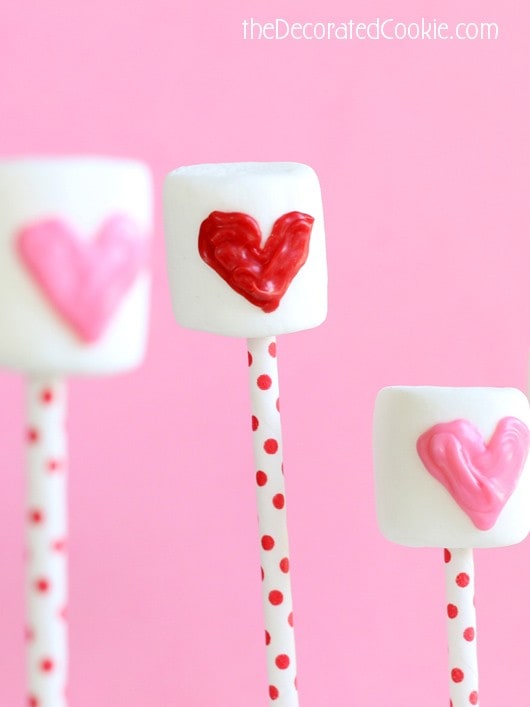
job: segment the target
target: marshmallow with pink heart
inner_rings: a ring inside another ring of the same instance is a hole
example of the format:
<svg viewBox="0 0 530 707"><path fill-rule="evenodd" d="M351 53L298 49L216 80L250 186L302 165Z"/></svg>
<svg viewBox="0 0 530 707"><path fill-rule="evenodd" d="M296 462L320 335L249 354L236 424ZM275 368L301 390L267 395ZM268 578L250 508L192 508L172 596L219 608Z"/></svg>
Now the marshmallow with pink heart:
<svg viewBox="0 0 530 707"><path fill-rule="evenodd" d="M116 372L134 368L142 360L146 343L149 293L148 246L151 231L152 191L150 172L144 164L131 160L88 157L26 158L0 162L0 366L41 374L95 374Z"/></svg>
<svg viewBox="0 0 530 707"><path fill-rule="evenodd" d="M316 327L325 320L327 309L327 277L323 215L319 181L313 169L300 163L238 163L197 165L178 168L167 176L164 191L164 203L168 267L176 319L182 326L231 336L264 337Z"/></svg>
<svg viewBox="0 0 530 707"><path fill-rule="evenodd" d="M381 532L390 540L403 545L445 547L488 547L510 545L522 541L530 530L530 464L528 460L530 415L528 400L520 390L505 388L388 387L380 391L376 402L374 426L374 452L377 510Z"/></svg>
<svg viewBox="0 0 530 707"><path fill-rule="evenodd" d="M26 576L26 627L31 640L26 643L28 704L67 707L65 687L68 681L68 626L64 610L68 595L68 573L66 547L68 520L67 488L68 448L66 435L67 399L66 376L77 374L99 374L125 371L138 365L143 357L147 335L149 286L148 245L151 230L152 194L150 171L137 161L89 157L57 158L21 159L0 162L0 366L22 371L27 375L26 470Z"/></svg>
<svg viewBox="0 0 530 707"><path fill-rule="evenodd" d="M406 546L442 547L445 573L448 647L448 676L450 703L453 707L467 707L479 704L479 673L478 666L473 549L511 545L523 541L530 529L530 464L528 458L530 442L530 412L528 400L521 391L511 388L389 387L380 391L376 401L374 420L374 457L378 522L382 533L389 540ZM415 621L418 614L411 605Z"/></svg>

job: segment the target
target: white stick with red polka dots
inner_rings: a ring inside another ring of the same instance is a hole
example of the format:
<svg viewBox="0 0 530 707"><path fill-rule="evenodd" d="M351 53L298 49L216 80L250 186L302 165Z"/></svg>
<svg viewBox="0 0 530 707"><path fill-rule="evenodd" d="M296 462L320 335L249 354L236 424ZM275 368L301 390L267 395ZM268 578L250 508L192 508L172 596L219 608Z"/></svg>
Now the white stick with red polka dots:
<svg viewBox="0 0 530 707"><path fill-rule="evenodd" d="M28 391L27 465L27 624L26 631L27 639L28 707L66 707L67 653L67 630L66 621L67 587L66 538L67 532L66 455L66 386L62 380L35 378L29 380Z"/></svg>
<svg viewBox="0 0 530 707"><path fill-rule="evenodd" d="M296 665L291 585L283 469L278 377L275 337L248 339L248 354L254 454L256 469L257 497L264 615L270 704L276 707L298 707L298 697L296 679Z"/></svg>
<svg viewBox="0 0 530 707"><path fill-rule="evenodd" d="M476 613L474 603L474 566L472 549L444 549L448 627L450 703L451 707L467 707L479 705L478 682L478 668L476 642Z"/></svg>

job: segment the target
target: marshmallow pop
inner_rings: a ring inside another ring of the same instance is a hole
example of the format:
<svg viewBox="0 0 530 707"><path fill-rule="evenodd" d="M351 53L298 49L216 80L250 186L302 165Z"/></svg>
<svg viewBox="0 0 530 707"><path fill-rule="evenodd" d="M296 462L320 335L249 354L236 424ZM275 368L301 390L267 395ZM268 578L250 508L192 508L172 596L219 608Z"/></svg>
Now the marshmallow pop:
<svg viewBox="0 0 530 707"><path fill-rule="evenodd" d="M327 278L322 207L318 180L312 168L296 163L235 163L201 165L179 168L166 178L164 197L168 268L176 319L182 326L229 336L246 337L248 341L248 359L262 573L262 594L266 628L266 643L270 704L279 707L296 707L298 703L289 560L278 387L276 335L316 327L324 321L327 309Z"/></svg>
<svg viewBox="0 0 530 707"><path fill-rule="evenodd" d="M450 695L452 707L466 707L479 704L473 557L471 549L512 545L521 542L530 531L530 464L527 459L530 441L530 412L527 398L519 390L508 388L391 387L381 390L376 400L374 426L374 456L378 521L382 533L389 540L407 546L424 546L444 548L446 576Z"/></svg>
<svg viewBox="0 0 530 707"><path fill-rule="evenodd" d="M67 567L66 558L67 520L66 376L116 373L136 367L142 360L146 341L148 306L147 244L151 225L152 198L150 173L143 164L125 160L83 158L23 159L0 162L0 362L1 366L22 372L28 377L26 442L27 448L27 636L28 706L33 707L66 707L67 668Z"/></svg>

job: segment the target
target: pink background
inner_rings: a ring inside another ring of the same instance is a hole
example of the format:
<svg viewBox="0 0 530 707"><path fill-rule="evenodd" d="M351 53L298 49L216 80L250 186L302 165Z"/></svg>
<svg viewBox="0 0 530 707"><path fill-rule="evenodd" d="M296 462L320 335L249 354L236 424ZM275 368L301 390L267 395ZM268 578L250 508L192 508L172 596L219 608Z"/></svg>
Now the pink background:
<svg viewBox="0 0 530 707"><path fill-rule="evenodd" d="M317 2L166 0L50 0L44 3L16 0L0 10L0 154L87 153L140 157L152 165L159 195L164 173L179 165L208 161L295 160L311 164L320 175L325 203L330 275L330 317L321 329L283 337L279 345L301 707L448 704L442 552L394 547L381 538L375 524L371 455L371 414L377 389L391 383L526 385L526 362L530 342L528 189L530 104L528 88L530 11L518 0L478 0ZM157 201L152 335L146 363L136 375L71 382L71 702L74 707L171 705L189 707L266 705L267 701L244 341L181 330L172 320L165 271L160 197ZM483 705L527 705L530 685L530 549L528 545L477 553L479 649ZM6 371L0 378L4 493L0 495L0 548L3 570L0 586L0 705L23 705L23 399L23 380ZM449 21L496 20L502 34L497 42L243 42L242 19L338 20L389 17L409 21L423 16Z"/></svg>

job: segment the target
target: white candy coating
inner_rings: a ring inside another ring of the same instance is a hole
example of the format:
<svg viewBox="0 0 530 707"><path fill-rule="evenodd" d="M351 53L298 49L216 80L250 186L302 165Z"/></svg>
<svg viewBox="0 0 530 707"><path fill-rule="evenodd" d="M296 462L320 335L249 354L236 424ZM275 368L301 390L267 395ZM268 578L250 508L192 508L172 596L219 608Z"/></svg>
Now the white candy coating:
<svg viewBox="0 0 530 707"><path fill-rule="evenodd" d="M315 172L308 166L296 163L232 163L199 165L179 168L167 175L164 191L164 206L169 276L175 317L182 326L227 335L245 337L264 337L311 328L323 323L327 312L327 275L323 215L319 183ZM314 217L307 260L294 277L275 312L265 312L236 291L200 257L198 246L198 235L202 223L213 211L246 213L253 217L259 225L264 245L276 220L285 213L297 211Z"/></svg>
<svg viewBox="0 0 530 707"><path fill-rule="evenodd" d="M521 542L530 530L530 463L527 459L515 488L491 529L483 530L478 528L444 485L428 472L417 450L417 439L434 425L466 419L476 427L487 445L500 420L507 417L517 418L529 428L530 411L527 397L517 389L505 388L388 387L380 391L377 398L374 417L374 456L377 512L380 531L388 539L401 545L464 548L505 546Z"/></svg>
<svg viewBox="0 0 530 707"><path fill-rule="evenodd" d="M131 220L138 227L137 238L147 239L152 233L152 189L150 172L144 164L129 160L89 157L66 158L30 158L0 162L0 366L41 374L99 374L128 370L141 362L145 350L148 314L149 278L145 266L127 290L100 338L91 342L83 341L63 318L37 283L20 257L17 243L22 229L50 219L61 220L82 242L95 239L102 224L117 213Z"/></svg>

